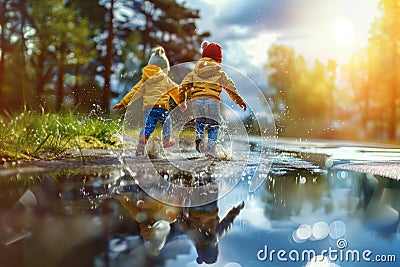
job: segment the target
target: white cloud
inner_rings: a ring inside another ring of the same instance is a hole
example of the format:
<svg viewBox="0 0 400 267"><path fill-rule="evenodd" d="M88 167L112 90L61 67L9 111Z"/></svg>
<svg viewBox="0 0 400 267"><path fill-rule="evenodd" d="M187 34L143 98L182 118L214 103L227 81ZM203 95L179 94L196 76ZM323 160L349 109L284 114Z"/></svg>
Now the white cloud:
<svg viewBox="0 0 400 267"><path fill-rule="evenodd" d="M346 61L356 49L366 43L369 27L376 10L378 0L336 0L326 1L304 0L250 0L246 1L234 0L223 0L217 1L203 0L185 2L188 7L200 10L201 19L197 23L200 32L208 31L212 34L209 39L219 43L223 46L225 55L224 63L239 69L247 68L253 66L261 70L266 61L267 51L272 42L275 42L295 48L297 52L305 56L308 61L334 59L340 62ZM353 41L345 46L336 44L333 41L330 29L337 18L348 18L355 27Z"/></svg>
<svg viewBox="0 0 400 267"><path fill-rule="evenodd" d="M258 36L252 37L248 39L233 40L229 40L224 41L227 47L226 52L224 56L224 64L235 66L242 66L246 62L250 65L261 68L266 63L267 59L267 51L273 42L277 40L278 34L274 33L262 32Z"/></svg>

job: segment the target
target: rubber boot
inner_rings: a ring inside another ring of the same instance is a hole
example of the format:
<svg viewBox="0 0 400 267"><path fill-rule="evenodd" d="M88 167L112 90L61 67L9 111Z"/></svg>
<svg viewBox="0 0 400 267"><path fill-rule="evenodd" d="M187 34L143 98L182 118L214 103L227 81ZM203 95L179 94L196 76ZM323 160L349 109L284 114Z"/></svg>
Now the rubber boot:
<svg viewBox="0 0 400 267"><path fill-rule="evenodd" d="M138 143L136 151L136 156L144 156L144 153L147 142L147 138L144 134L140 134L139 137Z"/></svg>

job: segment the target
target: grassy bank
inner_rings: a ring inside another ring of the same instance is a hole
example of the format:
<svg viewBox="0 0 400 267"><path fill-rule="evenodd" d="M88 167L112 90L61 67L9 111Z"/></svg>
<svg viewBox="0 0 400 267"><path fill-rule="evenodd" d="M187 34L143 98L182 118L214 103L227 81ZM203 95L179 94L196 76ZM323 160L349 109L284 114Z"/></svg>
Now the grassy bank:
<svg viewBox="0 0 400 267"><path fill-rule="evenodd" d="M9 116L0 117L0 156L3 161L18 159L45 159L65 156L65 152L70 148L114 148L120 146L121 142L118 137L121 132L122 124L122 119L106 119L94 113L79 115L72 112L62 113L42 113L26 110L21 111L23 112Z"/></svg>

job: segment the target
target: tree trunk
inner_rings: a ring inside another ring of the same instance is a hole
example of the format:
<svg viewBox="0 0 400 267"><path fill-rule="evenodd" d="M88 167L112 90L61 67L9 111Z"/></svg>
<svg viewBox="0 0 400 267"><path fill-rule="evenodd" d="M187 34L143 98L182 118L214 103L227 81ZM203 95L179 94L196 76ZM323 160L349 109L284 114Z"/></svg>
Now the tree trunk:
<svg viewBox="0 0 400 267"><path fill-rule="evenodd" d="M73 106L76 107L78 106L79 101L78 97L79 91L79 64L76 64L75 67L75 82L72 93L73 95L74 102Z"/></svg>
<svg viewBox="0 0 400 267"><path fill-rule="evenodd" d="M1 46L0 61L0 107L2 107L4 96L3 96L4 76L4 71L5 61L4 63L5 57L5 37L5 32L4 30L6 22L6 11L5 13L6 8L6 4L7 0L2 2L1 10L3 10L0 15L0 25L1 29L0 42Z"/></svg>
<svg viewBox="0 0 400 267"><path fill-rule="evenodd" d="M37 74L36 89L36 96L38 99L38 103L40 108L45 108L44 91L44 87L45 83L44 78L44 57L43 53L41 53L38 58L37 70Z"/></svg>
<svg viewBox="0 0 400 267"><path fill-rule="evenodd" d="M22 99L24 103L28 104L28 98L26 82L28 77L27 72L27 66L26 57L25 57L27 53L26 40L24 33L24 31L27 19L27 12L24 1L20 4L21 16L20 30L19 34L21 39L21 55L20 53L23 71L23 76L21 79ZM33 106L31 102L30 105L32 105Z"/></svg>
<svg viewBox="0 0 400 267"><path fill-rule="evenodd" d="M112 71L113 45L113 40L114 36L113 31L113 18L114 0L111 0L111 6L109 10L108 21L108 37L106 41L106 46L107 51L105 61L105 71L103 95L103 99L102 103L103 105L103 109L107 115L108 113L109 115L109 111L111 92L111 75Z"/></svg>
<svg viewBox="0 0 400 267"><path fill-rule="evenodd" d="M61 45L60 50L60 56L59 69L57 83L57 91L56 110L57 112L61 110L62 105L64 98L64 75L65 71L64 60L64 55L65 45Z"/></svg>

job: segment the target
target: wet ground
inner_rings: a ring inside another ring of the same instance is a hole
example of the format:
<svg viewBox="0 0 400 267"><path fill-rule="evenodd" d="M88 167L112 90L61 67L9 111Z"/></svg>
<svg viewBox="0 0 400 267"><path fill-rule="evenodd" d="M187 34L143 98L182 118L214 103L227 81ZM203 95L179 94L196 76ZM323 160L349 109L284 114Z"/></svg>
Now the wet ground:
<svg viewBox="0 0 400 267"><path fill-rule="evenodd" d="M132 165L128 169L121 162L118 151L85 151L85 156L77 152L71 160L4 165L0 172L0 267L29 266L198 266L250 267L261 266L397 266L400 259L400 187L398 165L400 152L397 148L367 144L289 140L277 141L277 150L269 173L256 173L266 180L255 192L248 192L257 166L247 163L244 172L240 162L233 160L219 160L212 164L212 168L223 168L225 173L240 172L238 181L223 196L205 205L181 207L166 204L155 200L140 188L132 174ZM203 176L184 178L202 188ZM220 193L221 187L216 186L213 192Z"/></svg>

